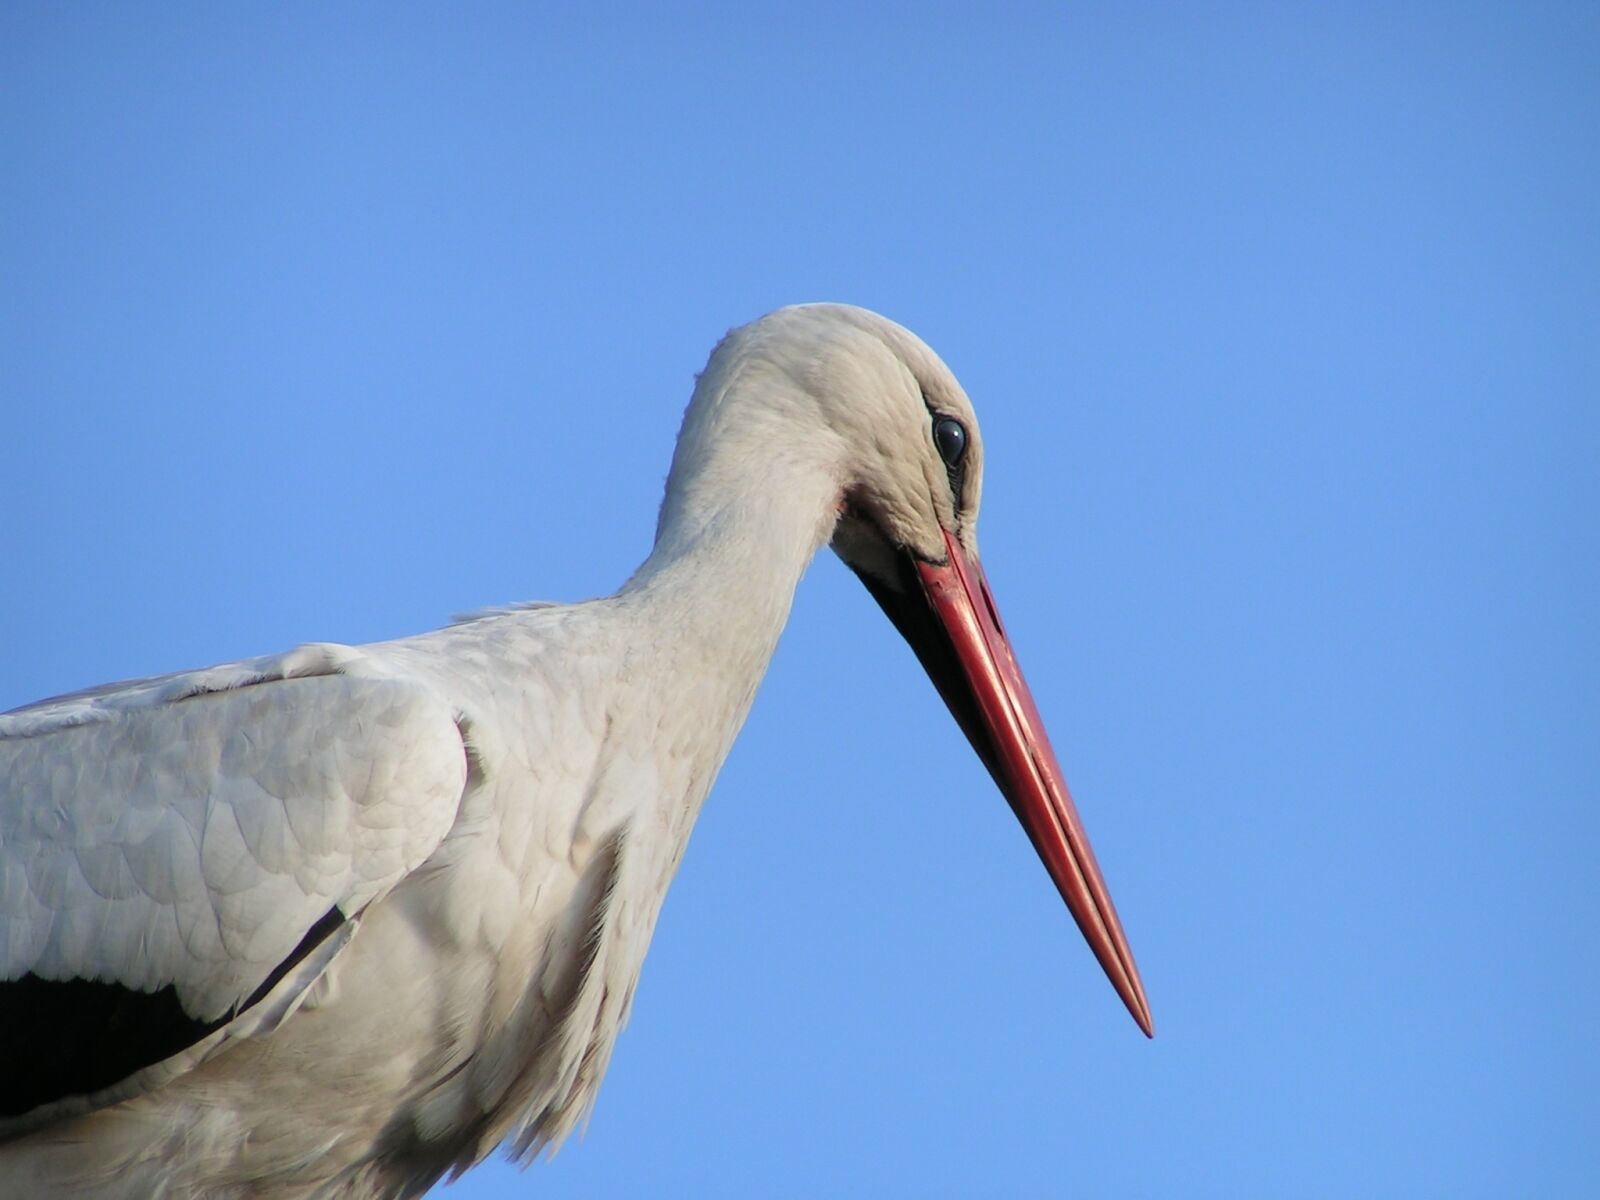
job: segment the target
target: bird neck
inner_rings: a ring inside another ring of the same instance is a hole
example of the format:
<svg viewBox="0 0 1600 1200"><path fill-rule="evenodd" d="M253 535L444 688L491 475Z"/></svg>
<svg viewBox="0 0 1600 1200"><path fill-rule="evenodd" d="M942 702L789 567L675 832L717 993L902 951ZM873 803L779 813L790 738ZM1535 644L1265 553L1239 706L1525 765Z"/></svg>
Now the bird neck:
<svg viewBox="0 0 1600 1200"><path fill-rule="evenodd" d="M645 604L657 615L661 636L689 642L723 658L747 661L758 672L764 669L789 614L795 588L816 552L828 541L837 518L837 487L830 473L795 463L770 463L759 477L742 478L712 471L690 479L671 478L654 549L619 593L625 603Z"/></svg>
<svg viewBox="0 0 1600 1200"><path fill-rule="evenodd" d="M664 636L689 639L717 659L747 662L759 680L788 616L797 581L837 524L843 470L843 444L816 428L816 402L757 345L747 346L730 338L701 375L685 415L666 486L653 552L622 590L626 598L649 602L667 625Z"/></svg>

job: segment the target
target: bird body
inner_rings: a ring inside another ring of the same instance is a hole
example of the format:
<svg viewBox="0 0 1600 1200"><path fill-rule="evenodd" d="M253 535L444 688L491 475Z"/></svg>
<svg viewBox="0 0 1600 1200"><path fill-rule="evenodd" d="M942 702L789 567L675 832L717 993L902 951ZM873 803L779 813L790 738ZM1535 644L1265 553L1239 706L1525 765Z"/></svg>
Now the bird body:
<svg viewBox="0 0 1600 1200"><path fill-rule="evenodd" d="M311 645L274 657L79 693L0 716L0 1138L0 1196L384 1197L417 1195L448 1172L462 1172L504 1142L524 1160L569 1134L591 1103L628 1010L664 896L719 767L748 712L808 562L830 539L885 604L889 552L907 550L924 565L971 553L981 461L974 443L960 487L927 434L930 413L976 431L965 396L933 353L901 328L856 308L809 306L782 311L730 335L713 356L686 414L651 556L616 595L575 605L535 605L483 614L421 636L368 646Z"/></svg>

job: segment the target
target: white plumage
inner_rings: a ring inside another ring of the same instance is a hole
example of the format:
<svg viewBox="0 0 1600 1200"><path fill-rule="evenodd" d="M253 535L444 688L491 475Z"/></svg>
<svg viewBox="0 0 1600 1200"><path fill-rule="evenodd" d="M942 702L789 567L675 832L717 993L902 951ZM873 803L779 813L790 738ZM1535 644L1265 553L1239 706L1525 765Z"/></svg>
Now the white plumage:
<svg viewBox="0 0 1600 1200"><path fill-rule="evenodd" d="M579 605L516 608L401 641L363 647L310 645L280 656L89 691L0 716L0 1192L0 1196L406 1196L471 1165L506 1139L522 1158L567 1135L591 1101L627 1012L660 905L702 801L750 705L807 563L830 539L889 611L918 590L900 560L928 573L972 557L982 461L969 403L943 364L911 334L859 308L808 306L784 310L730 335L713 356L685 416L652 556L616 596ZM1086 933L1120 943L1121 931L1092 905ZM962 426L958 451L929 434L941 419ZM973 722L924 658L982 753ZM1004 744L985 758L1006 788Z"/></svg>

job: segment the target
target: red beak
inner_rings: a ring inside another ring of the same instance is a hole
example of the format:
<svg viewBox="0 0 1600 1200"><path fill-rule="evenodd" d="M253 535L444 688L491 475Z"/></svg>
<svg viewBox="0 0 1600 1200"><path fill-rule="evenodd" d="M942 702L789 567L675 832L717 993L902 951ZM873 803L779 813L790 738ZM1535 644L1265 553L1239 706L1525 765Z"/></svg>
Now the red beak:
<svg viewBox="0 0 1600 1200"><path fill-rule="evenodd" d="M1020 821L1098 961L1142 1031L1154 1036L1149 1007L1129 945L1036 707L1007 639L981 567L946 531L947 560L944 564L914 563L928 607L918 614L914 596L896 594L863 577L873 594L909 642Z"/></svg>

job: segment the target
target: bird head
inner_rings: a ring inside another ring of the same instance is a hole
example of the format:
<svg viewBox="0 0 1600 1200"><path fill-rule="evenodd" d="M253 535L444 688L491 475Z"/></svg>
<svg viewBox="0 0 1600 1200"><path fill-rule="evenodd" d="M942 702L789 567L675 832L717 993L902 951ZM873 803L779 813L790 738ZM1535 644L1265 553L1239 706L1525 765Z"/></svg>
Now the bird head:
<svg viewBox="0 0 1600 1200"><path fill-rule="evenodd" d="M873 312L840 304L813 304L782 309L730 333L712 356L686 415L663 512L663 528L687 508L746 503L741 497L785 491L821 497L821 511L806 520L816 544L827 539L904 636L1022 825L1099 962L1142 1030L1152 1033L1149 1007L1125 935L979 562L976 530L985 454L972 404L948 367L915 335ZM816 499L796 498L796 509L817 508Z"/></svg>

